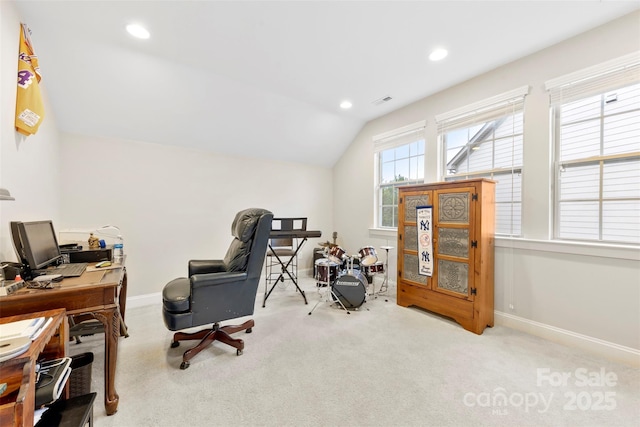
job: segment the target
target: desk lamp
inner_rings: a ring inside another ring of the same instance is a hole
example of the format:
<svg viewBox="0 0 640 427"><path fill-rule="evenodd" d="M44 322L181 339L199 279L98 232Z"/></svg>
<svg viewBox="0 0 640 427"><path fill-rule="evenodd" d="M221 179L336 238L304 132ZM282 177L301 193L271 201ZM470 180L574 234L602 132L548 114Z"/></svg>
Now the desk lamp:
<svg viewBox="0 0 640 427"><path fill-rule="evenodd" d="M112 256L112 261L116 264L123 264L124 260L123 238L119 228L115 226L109 225L105 225L96 230L96 234L102 234L114 238L114 242ZM117 235L115 236L108 234L100 233L100 230L107 230L109 229L113 229L117 231Z"/></svg>
<svg viewBox="0 0 640 427"><path fill-rule="evenodd" d="M10 191L4 188L0 188L0 200L8 200L12 201L16 199L15 198L11 196Z"/></svg>
<svg viewBox="0 0 640 427"><path fill-rule="evenodd" d="M98 235L114 238L115 239L119 237L117 236L121 236L121 232L119 228L119 227L111 225L104 225L95 230L94 233ZM116 230L117 234L104 233L105 230Z"/></svg>

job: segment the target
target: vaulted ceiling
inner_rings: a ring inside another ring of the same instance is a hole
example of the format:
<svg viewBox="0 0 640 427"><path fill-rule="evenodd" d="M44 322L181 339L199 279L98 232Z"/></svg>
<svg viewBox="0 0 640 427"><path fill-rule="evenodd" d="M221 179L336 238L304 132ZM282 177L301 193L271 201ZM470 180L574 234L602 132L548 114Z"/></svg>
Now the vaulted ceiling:
<svg viewBox="0 0 640 427"><path fill-rule="evenodd" d="M259 157L331 167L367 121L482 73L532 53L640 8L639 1L255 1L56 1L13 1L24 22L30 27L43 74L42 82L61 131L198 148L226 154ZM148 40L134 39L124 31L128 23L142 23L152 34ZM449 50L449 56L437 63L427 59L432 49L442 46ZM347 111L338 107L342 100L350 100L354 106ZM388 102L374 102L389 95Z"/></svg>

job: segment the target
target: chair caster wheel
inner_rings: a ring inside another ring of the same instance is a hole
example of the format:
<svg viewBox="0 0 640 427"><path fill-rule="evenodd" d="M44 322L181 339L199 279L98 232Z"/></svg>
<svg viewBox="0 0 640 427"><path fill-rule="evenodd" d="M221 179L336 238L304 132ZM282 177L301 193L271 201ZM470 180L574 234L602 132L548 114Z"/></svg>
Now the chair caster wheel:
<svg viewBox="0 0 640 427"><path fill-rule="evenodd" d="M186 361L183 361L180 366L180 369L183 370L187 369L190 365L190 363Z"/></svg>
<svg viewBox="0 0 640 427"><path fill-rule="evenodd" d="M243 354L243 350L237 349L237 356L239 356Z"/></svg>
<svg viewBox="0 0 640 427"><path fill-rule="evenodd" d="M179 346L180 344L180 342L178 341L173 341L170 346L171 348L175 348Z"/></svg>
<svg viewBox="0 0 640 427"><path fill-rule="evenodd" d="M246 328L246 333L251 333L252 332L252 328L248 328L247 330Z"/></svg>

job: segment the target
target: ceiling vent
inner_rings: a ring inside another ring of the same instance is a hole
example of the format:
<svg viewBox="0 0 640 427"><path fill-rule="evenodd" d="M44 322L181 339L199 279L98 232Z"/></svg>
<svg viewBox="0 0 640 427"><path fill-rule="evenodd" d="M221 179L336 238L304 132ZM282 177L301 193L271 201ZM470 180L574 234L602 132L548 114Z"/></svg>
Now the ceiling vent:
<svg viewBox="0 0 640 427"><path fill-rule="evenodd" d="M390 96L385 96L383 97L372 101L372 104L377 106L385 103L392 100L392 97Z"/></svg>

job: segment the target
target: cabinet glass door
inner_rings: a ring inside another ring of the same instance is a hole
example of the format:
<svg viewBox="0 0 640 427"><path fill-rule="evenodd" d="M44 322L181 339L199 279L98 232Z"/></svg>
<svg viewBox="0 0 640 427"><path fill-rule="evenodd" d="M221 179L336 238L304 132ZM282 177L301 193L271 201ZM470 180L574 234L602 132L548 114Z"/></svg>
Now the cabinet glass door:
<svg viewBox="0 0 640 427"><path fill-rule="evenodd" d="M472 246L474 215L473 200L474 187L463 187L449 190L436 190L434 196L434 220L435 224L434 239L434 257L436 261L434 267L434 278L431 286L433 290L473 301L473 262L474 252Z"/></svg>
<svg viewBox="0 0 640 427"><path fill-rule="evenodd" d="M427 276L419 274L418 249L418 239L416 207L432 205L432 191L407 191L401 193L399 205L399 217L403 220L403 224L398 230L399 241L398 262L398 270L401 274L402 279L416 284L427 285L430 278Z"/></svg>

